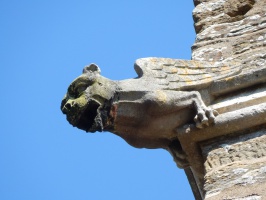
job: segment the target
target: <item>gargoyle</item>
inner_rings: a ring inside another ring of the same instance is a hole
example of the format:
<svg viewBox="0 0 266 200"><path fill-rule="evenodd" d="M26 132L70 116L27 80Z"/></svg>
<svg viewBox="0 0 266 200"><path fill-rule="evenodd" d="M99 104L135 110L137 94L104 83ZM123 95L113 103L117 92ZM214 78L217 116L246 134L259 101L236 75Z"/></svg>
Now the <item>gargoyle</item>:
<svg viewBox="0 0 266 200"><path fill-rule="evenodd" d="M74 126L87 132L104 131L109 131L121 137L131 145L138 148L163 148L169 151L173 155L178 166L184 169L188 164L186 161L185 154L176 138L175 129L194 120L198 128L203 128L214 123L217 112L207 107L212 101L214 96L217 92L213 90L217 82L226 81L233 77L241 73L241 67L235 64L227 64L180 60L161 58L143 58L136 61L135 66L135 70L138 74L138 78L119 81L112 81L100 75L100 70L98 66L94 64L85 67L82 74L70 84L66 95L62 101L61 108L62 112L67 115L67 120ZM227 92L229 87L221 89Z"/></svg>

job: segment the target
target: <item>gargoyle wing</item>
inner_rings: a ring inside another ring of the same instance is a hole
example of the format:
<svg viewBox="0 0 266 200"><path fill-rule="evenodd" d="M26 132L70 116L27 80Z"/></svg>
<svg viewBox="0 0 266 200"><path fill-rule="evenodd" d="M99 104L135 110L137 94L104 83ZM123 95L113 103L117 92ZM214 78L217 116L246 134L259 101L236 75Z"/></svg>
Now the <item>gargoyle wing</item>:
<svg viewBox="0 0 266 200"><path fill-rule="evenodd" d="M134 66L139 78L144 77L152 83L150 84L156 84L161 85L163 89L170 90L181 90L185 91L202 89L208 87L212 83L218 80L229 78L240 73L241 69L240 65L236 63L229 63L199 61L187 60L183 60L164 58L154 58L143 58L136 61Z"/></svg>

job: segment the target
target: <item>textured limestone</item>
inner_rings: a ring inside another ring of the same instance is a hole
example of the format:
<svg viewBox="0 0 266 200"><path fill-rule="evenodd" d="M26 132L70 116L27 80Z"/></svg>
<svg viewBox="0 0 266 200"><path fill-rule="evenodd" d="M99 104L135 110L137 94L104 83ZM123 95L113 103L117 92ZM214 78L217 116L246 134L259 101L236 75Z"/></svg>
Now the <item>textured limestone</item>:
<svg viewBox="0 0 266 200"><path fill-rule="evenodd" d="M197 3L196 2L197 7L194 9L193 14L194 19L195 23L195 29L197 33L198 33L214 24L221 24L231 22L238 21L244 18L245 14L252 8L255 2L255 0L210 0L208 1L196 1Z"/></svg>
<svg viewBox="0 0 266 200"><path fill-rule="evenodd" d="M197 154L193 169L195 177L199 176L200 166L196 162L204 162L204 172L206 172L204 179L198 180L198 186L203 187L206 194L205 199L266 199L265 169L266 163L265 130L263 126L264 122L257 123L266 116L259 116L265 101L265 85L261 84L253 87L247 90L240 90L218 98L212 103L211 107L221 113L217 118L216 128L211 129L210 127L201 132L191 129L177 129L182 133L179 140L184 140L183 135L186 131L193 139L193 143L201 146L202 152L196 147L190 148L190 154ZM254 79L258 80L262 77L265 77L265 74L258 75L255 71L263 72L266 68L266 0L194 0L195 7L193 14L197 34L195 43L192 47L192 59L200 61L221 62L235 61L241 63L242 69L242 73L255 75ZM222 88L222 83L217 87L213 87L213 94L218 93ZM212 139L208 140L205 136L200 138L200 134L210 134L214 134ZM250 115L250 119L246 121L240 117L244 115ZM232 87L238 84L238 80L233 82ZM187 149L186 144L183 149ZM232 124L234 120L236 125Z"/></svg>
<svg viewBox="0 0 266 200"><path fill-rule="evenodd" d="M193 12L197 34L196 41L192 48L193 52L191 57L195 60L208 61L225 61L232 60L241 62L244 70L249 71L253 69L263 68L265 65L266 51L265 53L266 39L266 0L211 0L207 1L195 1L196 6Z"/></svg>
<svg viewBox="0 0 266 200"><path fill-rule="evenodd" d="M223 198L227 197L227 190L238 190L239 186L245 187L255 184L261 187L252 192L239 193L237 197L252 196L255 192L258 197L264 197L266 188L262 188L260 185L266 183L266 130L262 128L262 130L244 135L240 135L229 139L222 138L219 140L212 141L212 143L202 145L202 149L205 160L204 166L206 170L205 181L206 199L213 199L217 195L223 193Z"/></svg>

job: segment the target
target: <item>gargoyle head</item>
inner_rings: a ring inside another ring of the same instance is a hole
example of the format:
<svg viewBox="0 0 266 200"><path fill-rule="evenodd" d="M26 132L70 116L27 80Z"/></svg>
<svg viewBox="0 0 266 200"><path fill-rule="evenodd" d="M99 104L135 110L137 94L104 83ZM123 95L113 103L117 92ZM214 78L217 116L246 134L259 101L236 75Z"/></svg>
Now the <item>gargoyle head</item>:
<svg viewBox="0 0 266 200"><path fill-rule="evenodd" d="M107 115L106 108L104 110L103 108L110 100L114 91L113 87L115 84L114 82L101 76L100 73L100 69L96 64L92 64L83 68L83 74L77 78L72 82L68 88L67 93L63 99L61 105L61 109L63 113L67 115L67 121L74 126L87 132L103 131Z"/></svg>

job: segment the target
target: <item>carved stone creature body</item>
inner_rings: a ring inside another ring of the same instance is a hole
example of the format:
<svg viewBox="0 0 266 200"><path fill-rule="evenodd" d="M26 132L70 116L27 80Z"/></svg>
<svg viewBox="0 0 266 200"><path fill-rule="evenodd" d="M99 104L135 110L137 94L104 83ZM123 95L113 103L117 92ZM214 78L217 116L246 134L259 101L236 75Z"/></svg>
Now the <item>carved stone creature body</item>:
<svg viewBox="0 0 266 200"><path fill-rule="evenodd" d="M230 91L239 86L236 84L230 85L239 79L231 78L241 73L241 68L235 64L231 65L227 65L219 63L215 63L158 58L144 58L136 61L135 68L139 78L119 81L113 81L101 76L100 70L95 64L85 67L82 75L73 81L69 87L66 95L62 102L61 107L63 113L67 115L67 119L72 125L88 132L103 131L108 131L120 136L128 142L132 146L140 148L164 148L171 152L180 167L186 167L185 156L176 138L175 129L180 126L195 121L198 128L203 128L208 125L214 123L217 112L208 108L205 104L210 104L214 96L228 91L228 87L223 86L229 83ZM218 81L221 89L218 93L216 90Z"/></svg>

